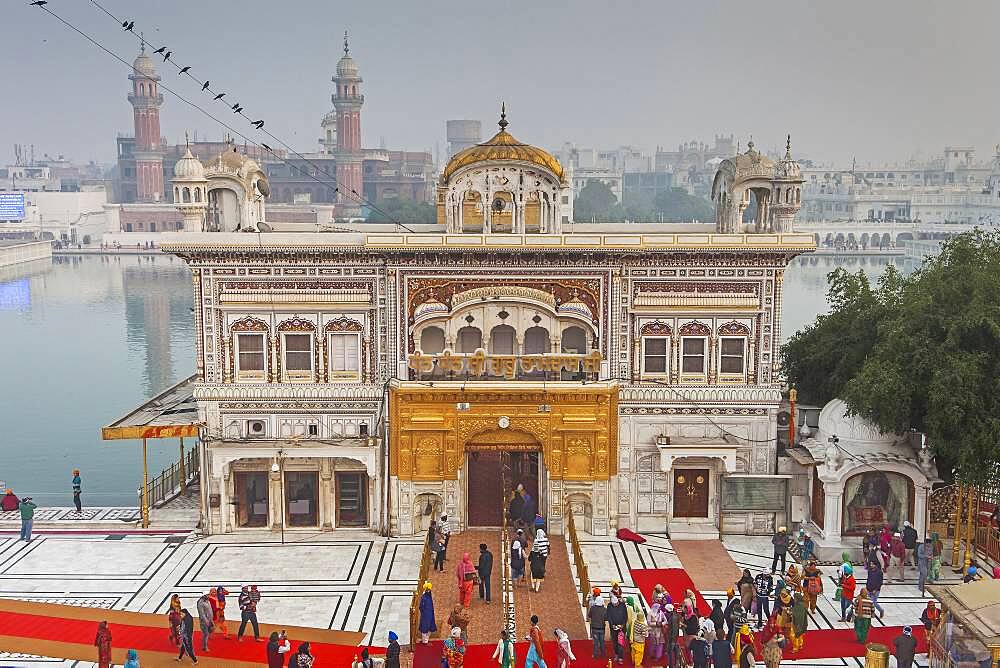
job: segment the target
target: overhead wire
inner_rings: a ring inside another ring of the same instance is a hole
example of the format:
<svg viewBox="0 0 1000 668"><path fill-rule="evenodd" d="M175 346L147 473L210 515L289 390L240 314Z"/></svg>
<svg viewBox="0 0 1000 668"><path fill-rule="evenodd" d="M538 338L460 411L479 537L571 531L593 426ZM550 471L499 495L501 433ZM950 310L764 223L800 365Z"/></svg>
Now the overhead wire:
<svg viewBox="0 0 1000 668"><path fill-rule="evenodd" d="M392 224L411 233L414 231L356 191L352 189L341 190L338 181L322 167L294 149L283 140L264 128L263 121L255 121L241 110L234 112L251 122L253 126L289 151L289 153L315 168L330 180L329 182L320 179L309 171L300 169L293 163L265 143L256 141L161 81L157 85L161 89L200 112L249 144L263 151L305 176L321 185L328 186L333 185L335 190L355 202L381 214ZM96 38L52 10L46 5L37 6L68 28L82 37L96 47L124 65L137 75L146 76L135 69L133 64L119 55ZM172 60L165 58L163 62L169 62L182 73L201 85L201 82L192 75L189 67L183 67ZM111 12L94 0L89 1L121 26L122 22ZM209 86L207 80L201 90L217 95L216 99L221 101L221 96ZM142 46L153 46L140 35L139 39ZM173 55L168 50L164 55Z"/></svg>

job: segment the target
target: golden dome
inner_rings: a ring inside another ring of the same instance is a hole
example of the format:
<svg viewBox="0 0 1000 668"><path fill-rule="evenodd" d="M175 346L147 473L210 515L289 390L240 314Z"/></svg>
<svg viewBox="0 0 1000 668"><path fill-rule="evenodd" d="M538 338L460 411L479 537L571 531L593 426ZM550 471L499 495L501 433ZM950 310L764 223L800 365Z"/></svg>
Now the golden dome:
<svg viewBox="0 0 1000 668"><path fill-rule="evenodd" d="M520 161L532 163L551 172L562 181L564 177L564 171L558 160L545 150L520 142L506 131L507 121L502 111L499 132L487 141L465 149L457 153L450 159L443 172L442 177L445 181L458 170L476 163L498 161Z"/></svg>

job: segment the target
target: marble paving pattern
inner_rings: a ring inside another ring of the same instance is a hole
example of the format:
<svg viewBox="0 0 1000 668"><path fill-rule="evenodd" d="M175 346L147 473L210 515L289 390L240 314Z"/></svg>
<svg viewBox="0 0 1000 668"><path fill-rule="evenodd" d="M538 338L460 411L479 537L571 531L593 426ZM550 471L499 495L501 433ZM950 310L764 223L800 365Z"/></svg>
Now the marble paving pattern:
<svg viewBox="0 0 1000 668"><path fill-rule="evenodd" d="M231 592L227 610L232 633L239 625L239 614L236 602L241 584L257 583L263 596L258 613L261 622L366 632L373 644L383 644L389 630L397 631L403 644L408 642L409 610L423 544L419 538L387 539L365 532L351 532L335 539L332 534L287 534L283 545L277 536L263 531L250 537L244 534L178 541L176 537L129 535L110 541L106 535L72 536L39 536L28 545L11 537L0 540L0 596L97 607L165 613L171 594L178 593L183 604L193 610L197 600L210 587L222 584ZM82 666L86 664L0 653L1 666Z"/></svg>
<svg viewBox="0 0 1000 668"><path fill-rule="evenodd" d="M668 541L663 535L644 535L649 541L642 546L610 537L596 537L581 533L580 538L592 585L608 591L613 581L620 582L625 596L639 594L629 574L629 568L682 568ZM873 619L873 626L916 625L929 597L921 596L916 586L916 569L910 566L903 581L886 579L879 602L886 609L883 620ZM771 565L771 537L725 536L723 543L740 568L748 568L754 576ZM832 598L836 588L835 579L837 566L821 566L826 580L816 613L810 615L810 629L843 629L854 628L850 624L839 622L840 612L839 603ZM847 666L851 668L861 668L865 664L862 658L784 661L781 665L810 666ZM701 592L708 601L717 598L725 603L726 592ZM959 582L959 578L946 567L943 574L945 583ZM864 585L866 574L863 568L855 567L855 575L860 587ZM927 668L927 655L920 655L915 664L920 668Z"/></svg>

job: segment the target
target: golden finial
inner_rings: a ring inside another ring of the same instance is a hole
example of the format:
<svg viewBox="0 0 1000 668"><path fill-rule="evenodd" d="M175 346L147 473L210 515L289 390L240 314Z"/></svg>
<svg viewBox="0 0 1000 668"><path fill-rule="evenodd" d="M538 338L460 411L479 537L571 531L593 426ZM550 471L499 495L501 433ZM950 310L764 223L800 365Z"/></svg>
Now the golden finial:
<svg viewBox="0 0 1000 668"><path fill-rule="evenodd" d="M510 124L506 119L505 106L505 102L502 102L501 112L501 116L498 124L501 129L501 131L505 131L505 128Z"/></svg>

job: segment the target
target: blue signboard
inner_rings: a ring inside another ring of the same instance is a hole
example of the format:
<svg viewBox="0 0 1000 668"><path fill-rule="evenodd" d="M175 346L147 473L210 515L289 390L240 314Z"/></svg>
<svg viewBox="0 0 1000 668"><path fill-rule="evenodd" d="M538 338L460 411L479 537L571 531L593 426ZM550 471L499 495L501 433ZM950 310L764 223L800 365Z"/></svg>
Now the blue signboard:
<svg viewBox="0 0 1000 668"><path fill-rule="evenodd" d="M25 219L25 197L24 193L4 193L0 192L0 220L15 220L19 221Z"/></svg>

